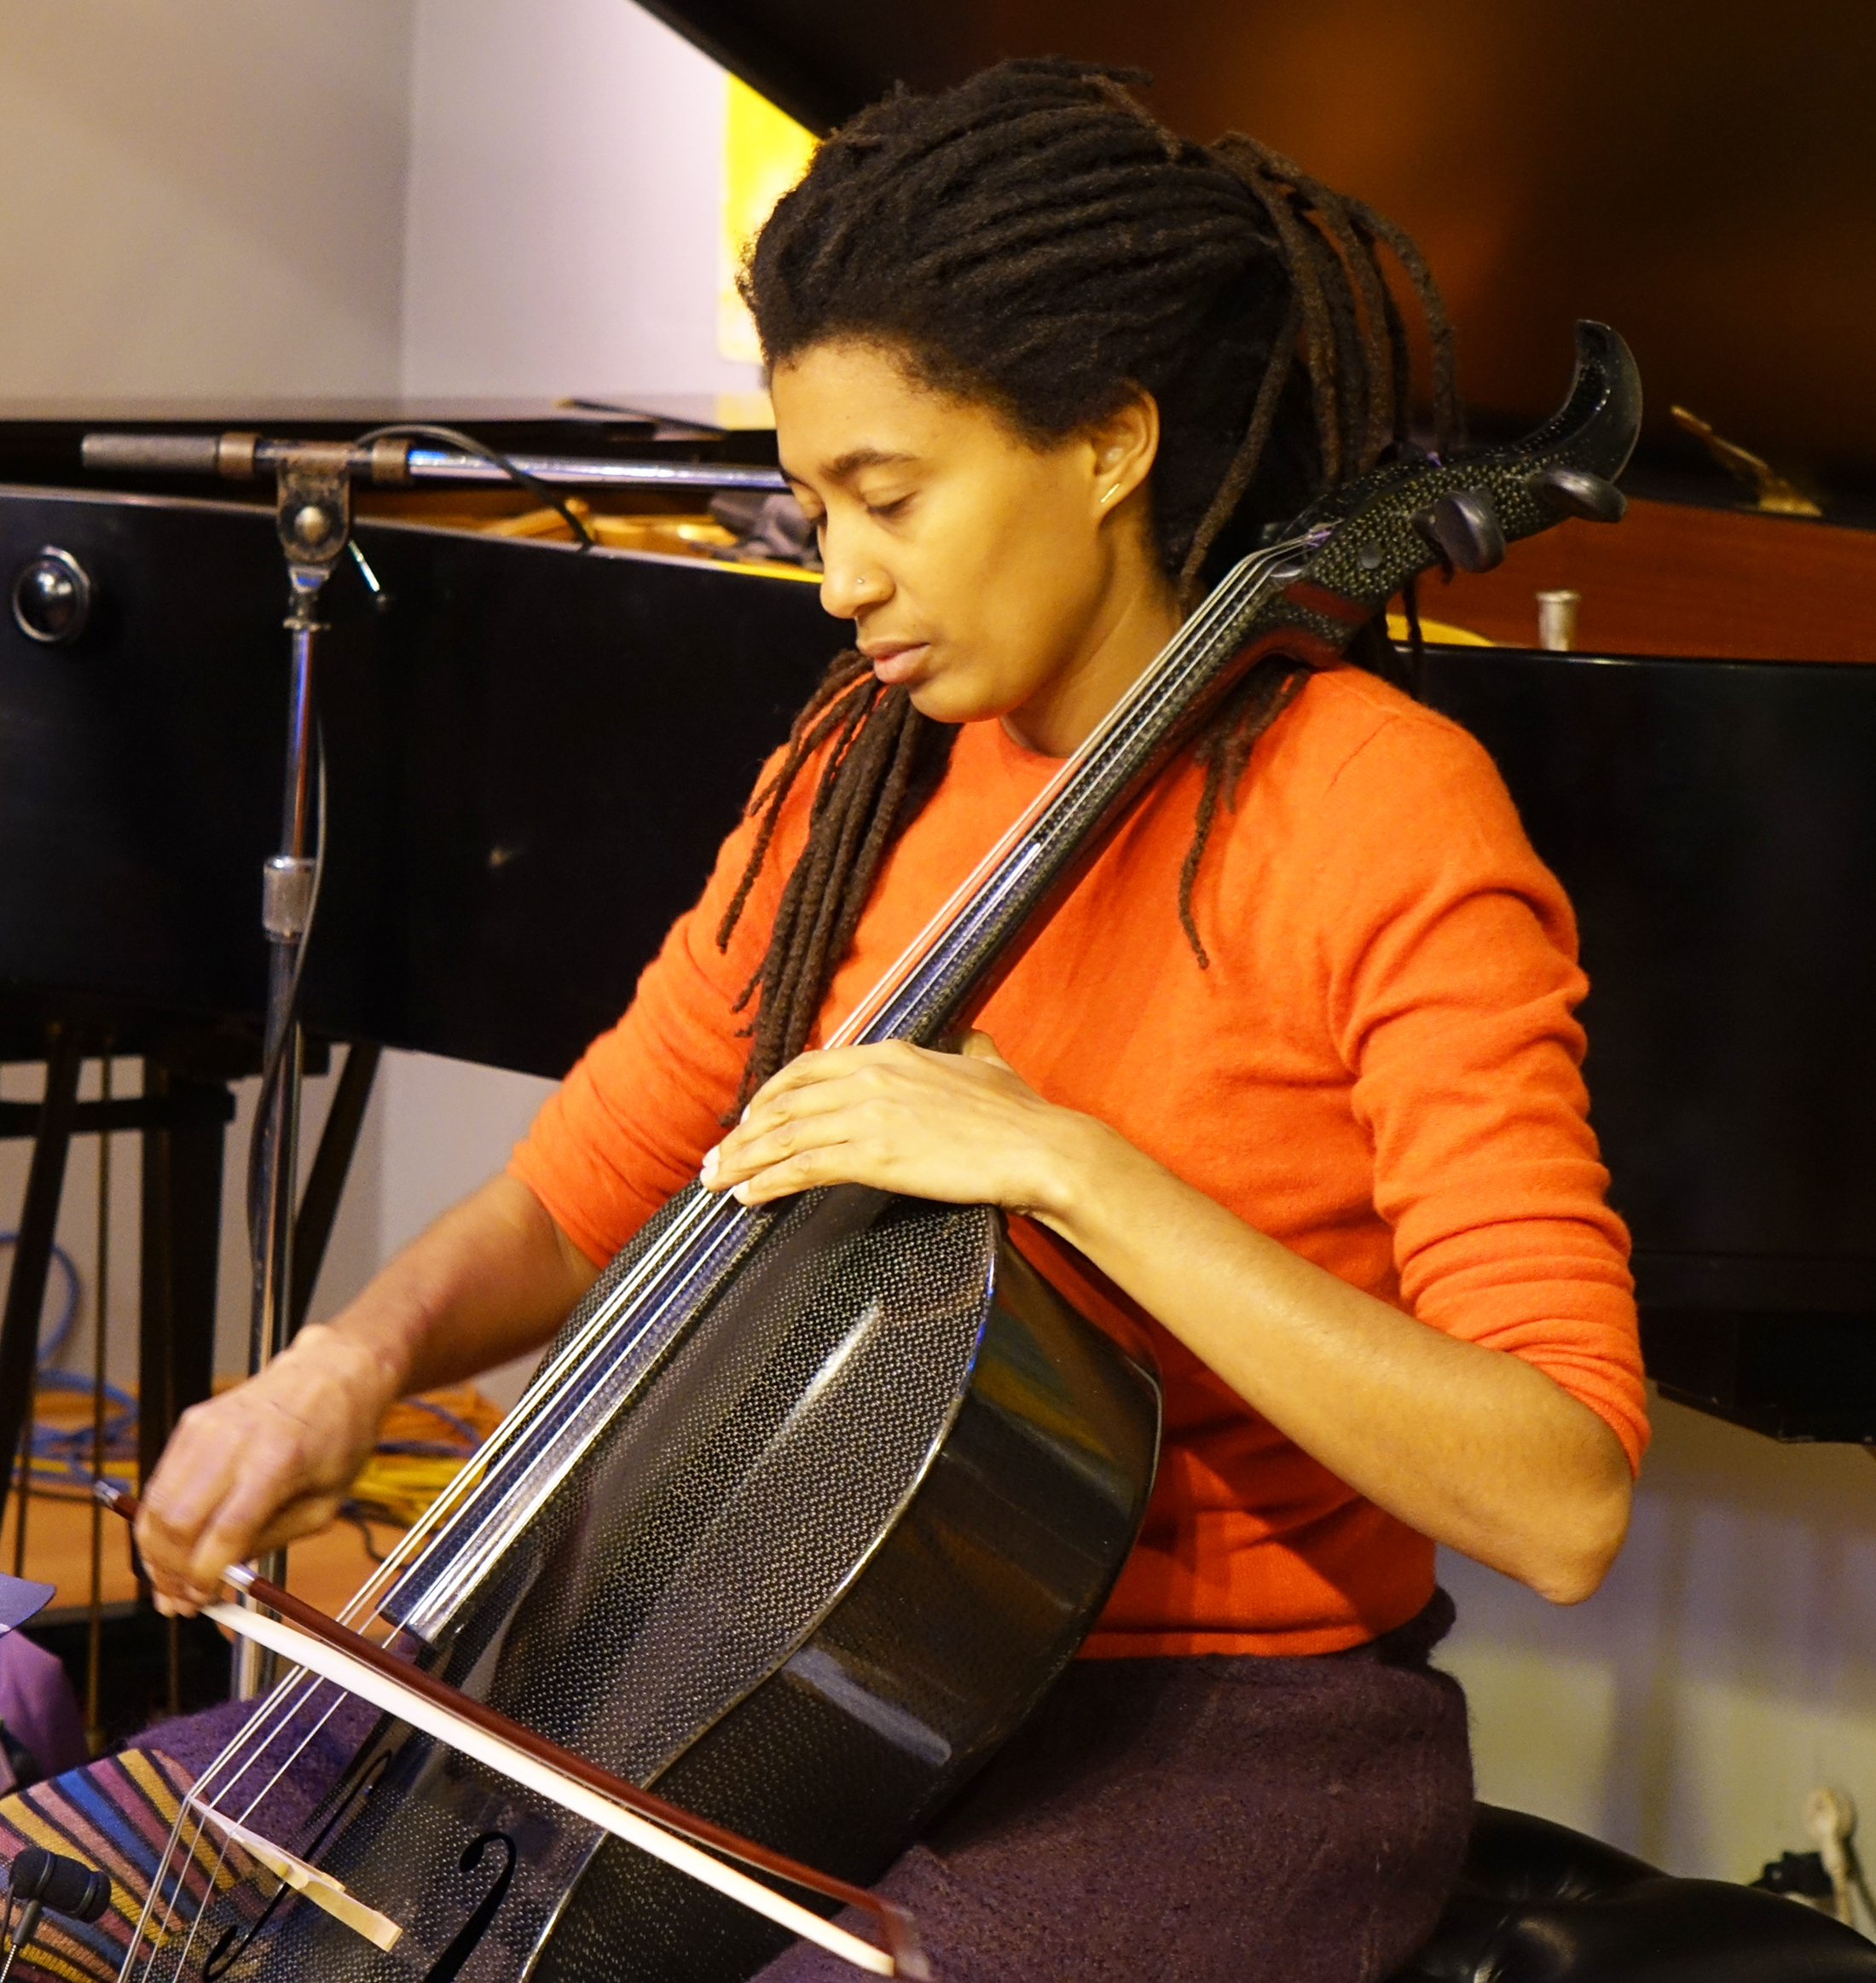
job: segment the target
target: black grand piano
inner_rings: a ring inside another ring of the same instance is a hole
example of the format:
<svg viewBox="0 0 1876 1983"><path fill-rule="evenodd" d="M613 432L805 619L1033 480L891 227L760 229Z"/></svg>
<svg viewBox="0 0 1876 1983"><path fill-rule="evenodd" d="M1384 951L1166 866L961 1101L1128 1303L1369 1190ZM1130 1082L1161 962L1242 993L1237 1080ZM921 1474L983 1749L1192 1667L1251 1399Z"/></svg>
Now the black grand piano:
<svg viewBox="0 0 1876 1983"><path fill-rule="evenodd" d="M362 498L356 545L327 587L319 696L328 786L327 861L303 1004L313 1056L349 1055L301 1210L295 1312L304 1314L379 1048L405 1047L553 1076L617 1014L671 917L690 899L760 760L841 638L799 569L708 554L707 476L773 462L772 436L721 430L653 395L593 405L74 407L0 418L0 1058L47 1064L46 1102L0 1104L0 1133L36 1139L0 1349L0 1442L14 1450L66 1145L72 1134L115 1126L143 1138L142 1458L150 1464L182 1408L208 1389L229 1083L258 1067L267 959L258 919L258 869L275 843L287 692L281 564L268 490L86 472L79 437L107 427L317 437L439 414L509 452L690 466L690 490L592 495L619 523L594 549L530 531L529 496ZM1475 731L1498 758L1537 847L1571 890L1592 982L1590 1084L1618 1204L1633 1226L1650 1369L1672 1396L1781 1438L1876 1441L1876 1037L1867 1022L1876 952L1866 904L1876 859L1876 668L1862 597L1876 570L1875 516L1855 490L1827 522L1752 513L1717 468L1657 436L1640 457L1631 522L1601 541L1570 525L1432 607L1501 644L1431 647L1420 693ZM655 8L807 119L825 126L899 74L935 82L1002 51L1084 39L1037 8L1017 36L992 8L960 9L949 38L892 34L880 10L777 4ZM1532 593L1560 583L1583 590L1584 649L1534 648ZM103 1108L75 1100L79 1061L108 1051L143 1059L142 1093ZM1167 68L1183 58L1177 32L1104 9L1102 52ZM41 615L49 557L90 595L82 624ZM1551 360L1507 420L1554 399L1567 345L1561 310Z"/></svg>

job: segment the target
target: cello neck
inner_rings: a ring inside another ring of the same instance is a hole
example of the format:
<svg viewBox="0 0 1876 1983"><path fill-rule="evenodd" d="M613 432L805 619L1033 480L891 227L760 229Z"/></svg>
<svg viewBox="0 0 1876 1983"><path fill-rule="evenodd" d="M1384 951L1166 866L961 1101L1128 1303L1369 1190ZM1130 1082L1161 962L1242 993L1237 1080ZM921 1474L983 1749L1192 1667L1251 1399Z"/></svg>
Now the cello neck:
<svg viewBox="0 0 1876 1983"><path fill-rule="evenodd" d="M1333 659L1403 586L1434 565L1482 571L1503 558L1507 543L1548 529L1568 515L1608 522L1620 517L1624 500L1607 478L1621 473L1640 429L1641 388L1628 349L1605 325L1578 323L1576 369L1564 405L1525 439L1448 463L1431 456L1390 460L1326 493L1289 526L1288 540L1248 557L1234 568L832 1037L830 1047L906 1039L929 1045L947 1029L993 969L1010 963L1032 919L1079 863L1092 852L1217 699L1265 657L1283 653L1301 667Z"/></svg>

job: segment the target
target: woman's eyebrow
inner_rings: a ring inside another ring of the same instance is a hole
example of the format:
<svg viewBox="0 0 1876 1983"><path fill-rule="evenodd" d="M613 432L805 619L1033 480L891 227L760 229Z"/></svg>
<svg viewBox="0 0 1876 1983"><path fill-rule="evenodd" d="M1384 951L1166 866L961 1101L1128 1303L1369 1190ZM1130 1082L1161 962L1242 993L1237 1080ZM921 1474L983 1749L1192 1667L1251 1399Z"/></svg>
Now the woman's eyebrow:
<svg viewBox="0 0 1876 1983"><path fill-rule="evenodd" d="M820 472L824 478L833 483L845 483L862 470L877 467L902 464L917 459L913 454L863 446L851 449L825 464ZM790 482L808 487L805 478L790 469L785 462L781 471Z"/></svg>

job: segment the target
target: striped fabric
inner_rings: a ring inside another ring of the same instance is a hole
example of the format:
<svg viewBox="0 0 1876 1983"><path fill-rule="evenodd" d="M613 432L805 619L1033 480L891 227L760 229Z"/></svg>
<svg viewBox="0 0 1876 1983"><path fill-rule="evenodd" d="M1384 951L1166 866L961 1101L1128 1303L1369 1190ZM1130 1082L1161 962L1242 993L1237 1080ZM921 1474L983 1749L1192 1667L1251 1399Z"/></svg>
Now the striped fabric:
<svg viewBox="0 0 1876 1983"><path fill-rule="evenodd" d="M82 1925L47 1914L13 1973L14 1983L109 1983L120 1970L177 1811L194 1778L182 1766L158 1750L130 1749L0 1799L0 1859L9 1863L26 1846L38 1846L108 1871L113 1882L111 1906L97 1922ZM211 1878L223 1889L254 1870L238 1848L225 1850L211 1831L206 1840L196 1835L192 1856L172 1861L164 1899L176 1898L176 1872L180 1865L183 1896L178 1903L182 1919L193 1919ZM186 1826L185 1841L199 1831Z"/></svg>

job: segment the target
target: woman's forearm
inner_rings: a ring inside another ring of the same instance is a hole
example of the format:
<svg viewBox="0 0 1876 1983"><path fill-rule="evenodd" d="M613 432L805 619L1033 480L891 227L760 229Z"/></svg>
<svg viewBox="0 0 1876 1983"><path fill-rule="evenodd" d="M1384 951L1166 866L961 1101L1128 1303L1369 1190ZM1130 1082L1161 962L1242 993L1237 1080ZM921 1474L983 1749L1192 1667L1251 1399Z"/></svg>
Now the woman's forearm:
<svg viewBox="0 0 1876 1983"><path fill-rule="evenodd" d="M185 1412L143 1495L136 1533L160 1609L191 1610L212 1598L226 1566L313 1532L331 1518L372 1448L385 1408L397 1396L473 1374L542 1342L594 1278L594 1270L565 1238L527 1187L504 1175L481 1188L404 1250L332 1324L306 1327L258 1377Z"/></svg>
<svg viewBox="0 0 1876 1983"><path fill-rule="evenodd" d="M596 1270L556 1226L531 1190L504 1173L452 1208L392 1261L331 1324L335 1331L372 1352L385 1367L399 1395L464 1379L538 1347L547 1339L596 1277Z"/></svg>
<svg viewBox="0 0 1876 1983"><path fill-rule="evenodd" d="M1412 1527L1565 1603L1589 1596L1614 1556L1626 1527L1631 1476L1619 1443L1602 1419L1529 1363L1427 1327L1259 1233L1092 1119L1061 1114L1036 1213L1176 1336L1254 1409L1349 1485Z"/></svg>
<svg viewBox="0 0 1876 1983"><path fill-rule="evenodd" d="M1620 1443L1599 1417L1528 1363L1442 1334L1305 1261L1180 1180L1094 1118L1047 1103L976 1032L952 1054L896 1043L803 1054L768 1083L702 1168L705 1186L761 1203L813 1186L850 1181L956 1203L987 1200L1039 1219L1074 1244L1277 1428L1359 1493L1424 1534L1459 1549L1562 1602L1588 1596L1613 1558L1626 1526L1630 1476Z"/></svg>

